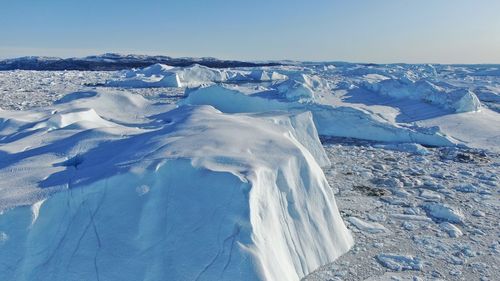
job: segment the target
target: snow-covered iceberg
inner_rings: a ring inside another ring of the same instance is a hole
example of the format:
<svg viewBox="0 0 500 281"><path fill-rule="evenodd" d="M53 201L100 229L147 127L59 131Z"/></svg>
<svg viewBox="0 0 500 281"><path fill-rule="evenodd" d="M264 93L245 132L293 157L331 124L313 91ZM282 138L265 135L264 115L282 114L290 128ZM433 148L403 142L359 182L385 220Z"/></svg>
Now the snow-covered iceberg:
<svg viewBox="0 0 500 281"><path fill-rule="evenodd" d="M392 97L399 98L404 98L422 101L437 105L456 113L467 112L472 112L480 110L481 104L475 93L467 89L457 89L449 91L425 79L413 81L410 77L404 76L396 79L384 79L380 81L373 82L368 80L364 85L369 89L375 92Z"/></svg>
<svg viewBox="0 0 500 281"><path fill-rule="evenodd" d="M181 67L175 68L160 64L157 64L144 68L128 70L118 73L116 78L106 81L105 85L111 87L140 88L163 87L196 87L216 83L233 83L256 82L265 82L286 80L288 77L275 71L268 71L260 69L240 70L221 69L211 68L196 64L186 67Z"/></svg>
<svg viewBox="0 0 500 281"><path fill-rule="evenodd" d="M329 90L329 83L317 76L312 76L305 74L300 74L298 75L294 75L287 80L280 83L276 86L277 91L282 95L288 100L292 101L307 102L313 102L317 101L319 94Z"/></svg>
<svg viewBox="0 0 500 281"><path fill-rule="evenodd" d="M232 89L220 85L206 86L187 92L187 97L180 102L180 104L201 105L211 105L224 112L232 113L251 112L288 111L308 111L312 113L315 124L320 134L328 136L350 137L369 140L389 142L416 143L435 146L450 146L455 145L456 141L441 133L435 128L421 128L414 126L392 123L371 112L358 108L343 106L337 106L302 100L297 101L294 97L289 100L270 99L256 95L247 94L237 89Z"/></svg>
<svg viewBox="0 0 500 281"><path fill-rule="evenodd" d="M178 74L171 71L172 67L166 65L160 64L156 64L142 69L136 70L125 70L120 73L122 77L121 79L115 79L106 81L105 85L111 87L139 88L160 87L182 87L182 84Z"/></svg>
<svg viewBox="0 0 500 281"><path fill-rule="evenodd" d="M178 108L152 103L132 94L118 93L97 93L88 97L61 102L49 108L27 112L0 111L0 138L4 144L0 150L0 184L1 280L298 280L318 267L334 260L350 248L353 241L338 212L333 195L320 166L330 164L318 139L311 113L266 113L226 114L210 106L182 106Z"/></svg>

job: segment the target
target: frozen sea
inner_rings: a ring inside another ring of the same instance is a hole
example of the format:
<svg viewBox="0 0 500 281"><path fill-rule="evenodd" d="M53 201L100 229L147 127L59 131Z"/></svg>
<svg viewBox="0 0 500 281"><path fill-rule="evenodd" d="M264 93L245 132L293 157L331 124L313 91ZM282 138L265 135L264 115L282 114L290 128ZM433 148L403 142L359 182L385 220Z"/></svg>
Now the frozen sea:
<svg viewBox="0 0 500 281"><path fill-rule="evenodd" d="M6 280L78 280L162 280L284 280L381 280L499 280L500 262L500 65L372 65L341 63L296 63L289 65L253 68L214 69L197 65L180 69L163 65L120 71L0 71L0 278Z"/></svg>

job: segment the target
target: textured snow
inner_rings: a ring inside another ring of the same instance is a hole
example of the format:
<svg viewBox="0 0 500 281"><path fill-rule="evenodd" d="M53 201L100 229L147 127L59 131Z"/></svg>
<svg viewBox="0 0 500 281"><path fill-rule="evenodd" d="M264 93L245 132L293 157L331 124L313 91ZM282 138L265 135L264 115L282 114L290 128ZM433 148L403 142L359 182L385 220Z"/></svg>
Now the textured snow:
<svg viewBox="0 0 500 281"><path fill-rule="evenodd" d="M0 215L0 252L1 280L96 280L298 280L319 267L303 280L363 280L367 278L411 280L459 280L498 279L499 144L500 80L497 66L471 65L371 65L342 63L298 63L273 67L215 69L199 66L173 68L163 65L117 72L41 71L0 71L0 189L2 208ZM339 215L345 218L357 242L346 254L353 242ZM340 213L332 197L335 191Z"/></svg>
<svg viewBox="0 0 500 281"><path fill-rule="evenodd" d="M318 138L310 113L225 114L209 106L183 106L174 109L171 105L154 104L136 95L109 92L102 92L89 97L62 102L44 109L22 112L0 111L3 121L11 124L3 138L1 175L2 179L0 205L5 212L0 217L0 226L8 239L2 244L0 260L5 269L0 272L1 279L10 280L16 276L31 280L111 279L116 280L282 280L298 280L325 263L333 261L350 248L353 241L343 223L320 165L329 165L328 160Z"/></svg>

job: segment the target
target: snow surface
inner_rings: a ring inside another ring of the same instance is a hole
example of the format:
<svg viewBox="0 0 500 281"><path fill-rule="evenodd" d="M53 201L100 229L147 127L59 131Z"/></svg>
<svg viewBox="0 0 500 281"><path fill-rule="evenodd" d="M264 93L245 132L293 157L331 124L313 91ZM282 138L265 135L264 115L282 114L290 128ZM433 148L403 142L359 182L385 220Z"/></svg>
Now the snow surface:
<svg viewBox="0 0 500 281"><path fill-rule="evenodd" d="M365 280L499 280L499 226L500 144L500 76L496 65L368 65L344 63L296 63L273 67L226 69L213 69L197 65L184 68L159 65L117 72L43 71L0 71L0 252L1 280L164 280ZM356 240L354 247L350 231L343 225L342 215ZM333 194L339 205L340 215Z"/></svg>
<svg viewBox="0 0 500 281"><path fill-rule="evenodd" d="M353 245L352 238L343 223L320 165L329 164L316 132L310 113L224 114L210 106L186 106L156 105L137 95L101 92L95 95L65 102L43 109L23 112L23 119L16 112L1 111L2 123L12 123L7 133L3 134L0 205L5 212L0 218L0 225L6 236L0 248L5 254L0 259L2 266L1 279L72 280L76 278L106 280L257 280L298 280L320 266L337 258Z"/></svg>

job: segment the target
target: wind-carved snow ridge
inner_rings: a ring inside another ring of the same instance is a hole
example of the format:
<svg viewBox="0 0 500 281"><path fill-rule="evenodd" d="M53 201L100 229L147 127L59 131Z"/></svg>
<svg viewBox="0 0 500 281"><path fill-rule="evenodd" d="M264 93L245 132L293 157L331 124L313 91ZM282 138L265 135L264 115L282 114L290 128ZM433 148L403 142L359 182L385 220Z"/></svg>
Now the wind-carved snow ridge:
<svg viewBox="0 0 500 281"><path fill-rule="evenodd" d="M135 95L103 91L91 96L59 103L48 108L24 112L0 111L0 118L9 124L0 129L2 140L0 171L0 205L4 212L0 216L0 229L3 238L0 244L0 280L11 280L298 280L322 265L332 261L350 249L353 241L340 216L331 190L321 168L329 163L309 112L279 112L228 114L206 105L174 107L150 102Z"/></svg>

